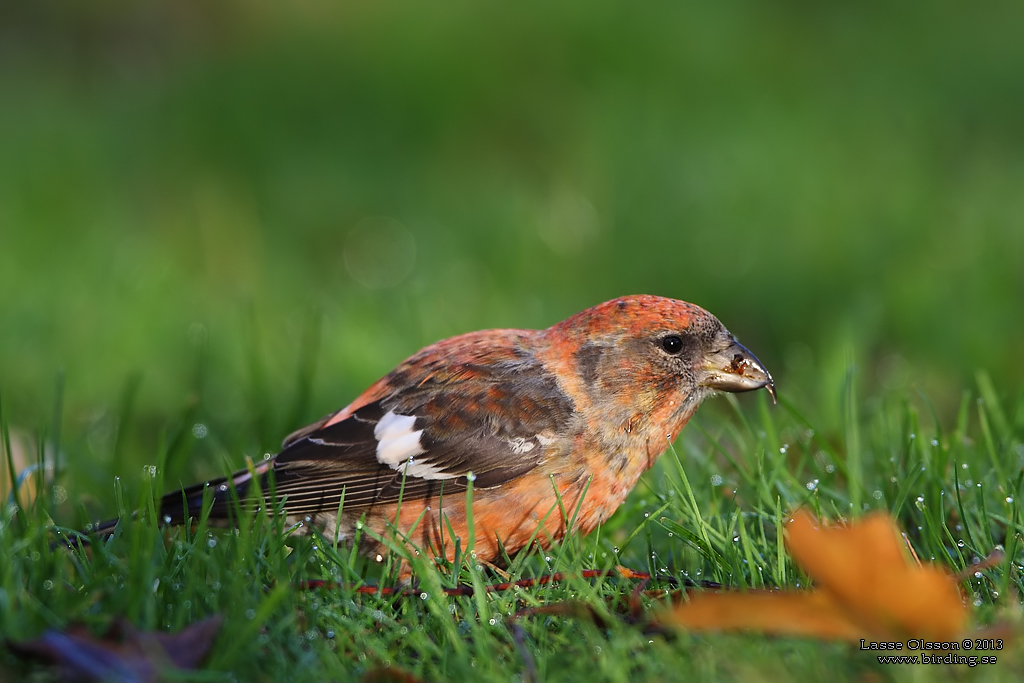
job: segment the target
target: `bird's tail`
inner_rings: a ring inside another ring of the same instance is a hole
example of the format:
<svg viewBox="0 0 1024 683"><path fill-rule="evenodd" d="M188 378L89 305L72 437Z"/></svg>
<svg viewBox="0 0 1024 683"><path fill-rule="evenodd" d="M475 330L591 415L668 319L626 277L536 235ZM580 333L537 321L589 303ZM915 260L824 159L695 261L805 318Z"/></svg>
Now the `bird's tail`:
<svg viewBox="0 0 1024 683"><path fill-rule="evenodd" d="M263 461L251 470L241 470L227 477L222 477L183 488L166 494L160 499L159 510L160 524L177 525L186 523L190 519L198 519L205 511L204 507L209 506L208 519L214 521L230 519L235 509L235 500L246 501L255 480L258 486L271 466L271 461ZM92 526L88 531L88 535L105 538L112 535L121 518L114 518Z"/></svg>

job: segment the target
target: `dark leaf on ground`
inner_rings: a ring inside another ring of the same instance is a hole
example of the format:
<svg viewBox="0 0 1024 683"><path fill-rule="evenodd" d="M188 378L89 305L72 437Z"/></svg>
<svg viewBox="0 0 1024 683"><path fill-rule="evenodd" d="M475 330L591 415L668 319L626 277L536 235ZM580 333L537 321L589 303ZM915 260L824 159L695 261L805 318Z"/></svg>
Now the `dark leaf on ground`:
<svg viewBox="0 0 1024 683"><path fill-rule="evenodd" d="M61 667L63 679L75 681L113 681L119 683L145 683L160 680L160 673L169 668L196 669L206 657L215 641L223 621L222 615L215 615L173 634L139 631L123 620L115 621L105 635L96 638L82 626L72 626L65 632L49 630L36 639L7 645L12 651L23 656L46 661Z"/></svg>

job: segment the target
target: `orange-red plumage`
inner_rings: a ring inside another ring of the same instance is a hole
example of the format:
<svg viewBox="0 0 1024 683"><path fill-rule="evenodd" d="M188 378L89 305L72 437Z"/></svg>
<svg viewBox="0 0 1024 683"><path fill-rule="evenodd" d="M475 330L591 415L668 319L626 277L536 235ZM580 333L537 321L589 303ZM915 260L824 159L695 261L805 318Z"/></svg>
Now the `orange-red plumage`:
<svg viewBox="0 0 1024 683"><path fill-rule="evenodd" d="M187 489L165 497L161 513L178 523L199 512L205 486L214 487L212 518L231 515L229 488L235 485L243 499L267 491L270 476L289 516L349 541L359 520L380 539L395 530L424 553L453 557L454 547L449 528L485 560L500 561L500 547L513 554L535 537L544 545L568 532L571 518L577 531L588 532L615 512L639 478L677 436L704 397L717 390L743 391L765 387L774 393L772 379L757 359L738 343L714 316L694 304L653 296L630 296L603 303L542 331L505 329L474 332L437 342L411 356L340 411L288 437L280 454L258 466L256 482L248 472ZM387 548L363 534L360 551L383 557ZM465 491L473 480L473 538L469 538Z"/></svg>

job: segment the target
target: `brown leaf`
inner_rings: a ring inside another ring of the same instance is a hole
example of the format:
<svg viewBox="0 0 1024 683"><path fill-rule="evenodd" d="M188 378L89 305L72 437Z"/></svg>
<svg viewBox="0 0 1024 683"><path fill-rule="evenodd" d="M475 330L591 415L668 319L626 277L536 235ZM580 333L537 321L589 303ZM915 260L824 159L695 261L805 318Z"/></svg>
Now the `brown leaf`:
<svg viewBox="0 0 1024 683"><path fill-rule="evenodd" d="M787 545L793 558L812 578L821 591L829 592L867 632L880 636L917 636L927 639L948 640L962 632L966 626L967 612L954 576L937 567L908 562L899 529L888 515L877 512L845 527L822 527L806 512L798 511L787 526Z"/></svg>
<svg viewBox="0 0 1024 683"><path fill-rule="evenodd" d="M194 669L204 660L215 640L223 621L222 615L215 615L173 634L137 631L125 622L115 622L103 637L96 638L80 627L73 627L64 632L50 630L34 640L8 644L14 652L62 666L65 679L90 681L116 681L120 683L149 683L159 680L161 671L168 668Z"/></svg>
<svg viewBox="0 0 1024 683"><path fill-rule="evenodd" d="M361 679L362 683L422 683L421 679L416 677L410 673L402 670L391 668L376 668L367 671Z"/></svg>
<svg viewBox="0 0 1024 683"><path fill-rule="evenodd" d="M815 591L768 591L696 593L663 617L662 621L694 630L754 630L766 633L814 636L831 639L854 640L864 638L893 640L912 637L949 641L965 629L968 615L954 577L939 568L911 563L904 552L901 534L887 514L873 514L846 526L829 527L818 524L807 512L798 511L787 526L786 541L792 557L815 580Z"/></svg>
<svg viewBox="0 0 1024 683"><path fill-rule="evenodd" d="M18 500L21 505L27 507L32 503L41 487L50 485L53 480L53 449L47 448L46 457L47 463L40 474L39 464L36 460L38 456L38 445L27 433L12 428L9 433L11 451L7 454L4 445L0 443L0 494L11 496L13 489L8 468L13 468L18 483Z"/></svg>
<svg viewBox="0 0 1024 683"><path fill-rule="evenodd" d="M853 640L862 637L861 630L850 621L829 595L811 591L748 591L722 591L718 592L703 592L691 594L688 601L676 607L667 615L663 615L662 622L684 627L690 630L748 630L783 635L799 635L831 639Z"/></svg>

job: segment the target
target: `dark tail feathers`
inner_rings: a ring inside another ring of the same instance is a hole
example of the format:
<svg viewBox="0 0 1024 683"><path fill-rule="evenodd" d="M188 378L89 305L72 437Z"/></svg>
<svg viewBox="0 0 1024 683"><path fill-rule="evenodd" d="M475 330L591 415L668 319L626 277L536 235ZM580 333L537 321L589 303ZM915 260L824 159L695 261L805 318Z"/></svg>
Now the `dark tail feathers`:
<svg viewBox="0 0 1024 683"><path fill-rule="evenodd" d="M223 477L197 484L165 494L160 500L159 513L162 524L177 525L185 523L191 518L199 518L203 512L204 496L210 508L208 518L212 520L228 520L234 509L234 500L236 496L242 501L246 498L253 481L253 476L249 470L241 470L228 477ZM87 532L77 535L77 539L87 540L88 536L110 537L121 518L114 518L100 523L90 528ZM266 460L255 468L256 478L261 479L270 468L271 462ZM232 488L237 492L233 495Z"/></svg>

